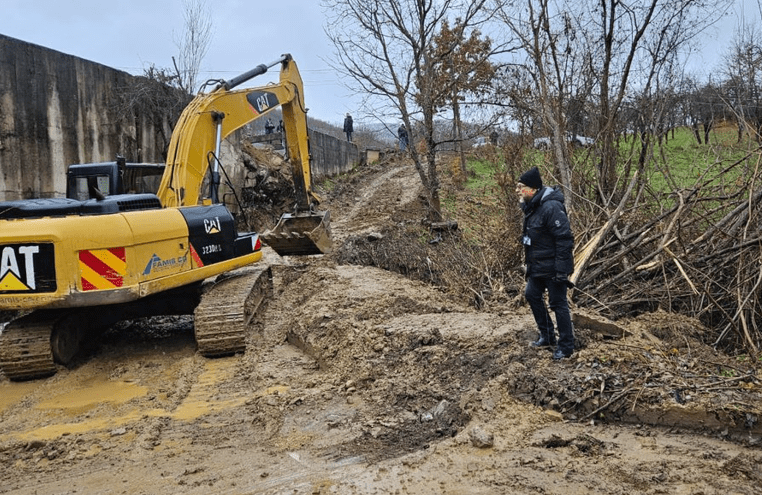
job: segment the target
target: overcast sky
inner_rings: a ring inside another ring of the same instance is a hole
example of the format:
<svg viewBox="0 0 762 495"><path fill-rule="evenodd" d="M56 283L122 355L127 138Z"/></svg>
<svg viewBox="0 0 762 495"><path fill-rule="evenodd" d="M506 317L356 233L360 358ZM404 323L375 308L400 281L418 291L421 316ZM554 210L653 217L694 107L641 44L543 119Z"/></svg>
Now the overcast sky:
<svg viewBox="0 0 762 495"><path fill-rule="evenodd" d="M172 58L178 51L175 41L183 34L183 0L0 0L0 33L138 75L148 66L172 67ZM333 48L324 33L325 18L319 0L208 0L214 31L209 50L203 62L199 81L214 78L230 79L262 63L270 63L283 53L291 53L298 66L305 84L305 97L310 116L339 125L346 111L358 116L357 101L340 83L338 76L325 62L332 58ZM736 12L730 12L708 37L702 54L695 58L692 65L696 70L713 71L726 52L739 18L739 7L745 5L747 20L759 23L758 1L754 0L737 0ZM246 85L262 85L277 79L277 68L269 72Z"/></svg>
<svg viewBox="0 0 762 495"><path fill-rule="evenodd" d="M175 40L179 40L183 32L183 0L0 0L0 33L138 75L148 66L172 67L172 58L179 52ZM332 57L332 46L323 32L324 17L318 0L211 0L206 3L210 8L214 32L209 50L203 62L199 82L212 78L230 79L260 64L275 61L282 53L291 53L297 64L305 85L305 97L310 116L333 123L341 123L346 112L355 113L348 91L339 83L338 77L325 61ZM268 73L249 82L247 86L260 86L278 79L278 68L274 67Z"/></svg>

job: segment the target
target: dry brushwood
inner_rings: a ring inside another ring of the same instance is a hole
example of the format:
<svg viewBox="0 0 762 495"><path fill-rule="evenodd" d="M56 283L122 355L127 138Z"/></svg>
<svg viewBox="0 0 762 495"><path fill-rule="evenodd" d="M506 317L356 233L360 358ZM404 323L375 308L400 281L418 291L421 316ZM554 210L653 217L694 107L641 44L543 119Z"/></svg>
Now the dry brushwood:
<svg viewBox="0 0 762 495"><path fill-rule="evenodd" d="M696 317L715 332L713 345L757 355L762 344L762 188L762 174L758 162L760 149L716 173L709 166L691 188L660 195L643 182L637 189L633 188L637 177L633 177L619 204L600 228L584 232L590 240L577 249L574 281L579 289L573 295L578 304L597 309L616 317L660 308ZM578 219L578 223L592 225L589 221ZM739 179L728 184L730 175Z"/></svg>

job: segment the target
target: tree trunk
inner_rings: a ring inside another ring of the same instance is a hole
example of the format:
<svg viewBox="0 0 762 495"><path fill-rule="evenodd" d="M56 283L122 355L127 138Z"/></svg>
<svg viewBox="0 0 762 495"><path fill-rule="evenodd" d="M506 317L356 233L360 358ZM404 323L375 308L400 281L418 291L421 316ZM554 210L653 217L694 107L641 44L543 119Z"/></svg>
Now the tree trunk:
<svg viewBox="0 0 762 495"><path fill-rule="evenodd" d="M572 208L571 167L570 168L569 149L565 137L565 125L558 125L554 127L554 137L553 142L556 167L560 176L561 181L566 199L566 206L570 211Z"/></svg>
<svg viewBox="0 0 762 495"><path fill-rule="evenodd" d="M467 179L467 173L465 151L464 153L463 145L462 126L460 118L459 103L456 94L453 97L453 124L454 138L456 145L456 149L459 153L460 165L460 170L462 181L463 185Z"/></svg>
<svg viewBox="0 0 762 495"><path fill-rule="evenodd" d="M430 206L429 210L430 210L429 220L432 222L441 222L443 219L441 212L441 204L439 192L440 186L436 166L436 155L433 145L427 152L429 185L428 194Z"/></svg>
<svg viewBox="0 0 762 495"><path fill-rule="evenodd" d="M698 144L700 145L702 144L702 140L698 125L698 123L694 121L691 125L691 128L694 135L696 139Z"/></svg>

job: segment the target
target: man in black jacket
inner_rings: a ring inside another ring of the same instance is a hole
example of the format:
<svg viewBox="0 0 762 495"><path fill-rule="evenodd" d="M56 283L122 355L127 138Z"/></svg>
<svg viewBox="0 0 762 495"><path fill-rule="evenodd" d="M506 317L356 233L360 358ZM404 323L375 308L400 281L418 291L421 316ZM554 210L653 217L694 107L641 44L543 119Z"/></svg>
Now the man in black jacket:
<svg viewBox="0 0 762 495"><path fill-rule="evenodd" d="M564 196L559 188L544 187L537 167L534 167L520 176L516 189L524 215L522 242L525 248L526 276L527 283L525 291L525 296L530 306L539 331L539 339L530 345L537 347L555 348L553 358L557 360L570 357L574 349L574 337L567 297L568 277L574 270L573 252L574 240L564 203ZM545 303L544 294L547 289L549 306L554 311L558 330L558 340L555 334L554 326Z"/></svg>
<svg viewBox="0 0 762 495"><path fill-rule="evenodd" d="M404 123L399 126L398 131L399 148L402 152L406 150L408 143L408 133Z"/></svg>

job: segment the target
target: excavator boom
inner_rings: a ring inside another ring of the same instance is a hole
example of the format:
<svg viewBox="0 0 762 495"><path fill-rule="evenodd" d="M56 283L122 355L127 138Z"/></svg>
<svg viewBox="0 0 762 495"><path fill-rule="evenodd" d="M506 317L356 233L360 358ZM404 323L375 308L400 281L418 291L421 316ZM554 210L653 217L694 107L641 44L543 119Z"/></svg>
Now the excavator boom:
<svg viewBox="0 0 762 495"><path fill-rule="evenodd" d="M282 110L286 144L294 182L296 201L293 213L284 214L274 229L263 234L263 240L281 255L300 255L328 253L331 248L329 214L314 210L321 199L312 191L309 140L302 81L296 65L290 55L285 55L268 65L263 64L227 82L221 83L212 93L198 95L181 115L169 146L167 165L157 194L164 206L182 206L204 202L201 186L208 170L212 169L212 187L209 195L211 202L216 202L216 185L219 177L216 168L218 162L220 141L242 126L261 117L280 106ZM279 83L266 86L236 90L234 88L278 64L282 65Z"/></svg>

